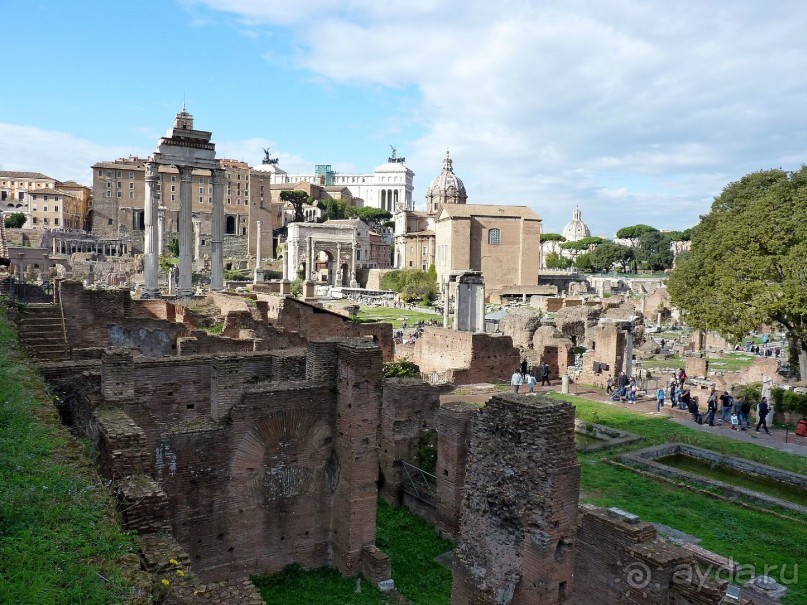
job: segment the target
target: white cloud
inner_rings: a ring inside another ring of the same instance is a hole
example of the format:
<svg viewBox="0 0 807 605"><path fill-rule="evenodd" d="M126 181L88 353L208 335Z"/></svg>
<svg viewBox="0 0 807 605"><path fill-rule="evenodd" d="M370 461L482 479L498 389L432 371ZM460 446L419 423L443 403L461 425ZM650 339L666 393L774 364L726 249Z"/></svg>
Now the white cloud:
<svg viewBox="0 0 807 605"><path fill-rule="evenodd" d="M150 151L138 148L128 148L117 146L103 146L64 132L54 131L28 126L0 123L0 169L5 170L41 172L62 181L73 180L86 185L92 185L92 165L99 161L107 161L131 155L145 157Z"/></svg>

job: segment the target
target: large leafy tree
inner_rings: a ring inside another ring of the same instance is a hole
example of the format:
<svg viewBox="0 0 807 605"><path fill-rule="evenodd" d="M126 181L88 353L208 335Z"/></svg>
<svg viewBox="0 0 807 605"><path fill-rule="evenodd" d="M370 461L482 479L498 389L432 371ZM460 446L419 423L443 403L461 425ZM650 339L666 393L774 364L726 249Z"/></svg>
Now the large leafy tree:
<svg viewBox="0 0 807 605"><path fill-rule="evenodd" d="M807 376L807 167L803 167L797 172L774 170L752 173L727 186L715 200L710 211L692 231L690 251L681 256L668 282L673 303L688 312L687 321L695 328L715 330L739 341L748 331L767 323L779 323L787 332L793 349L797 352L801 376Z"/></svg>
<svg viewBox="0 0 807 605"><path fill-rule="evenodd" d="M627 271L628 266L635 256L632 248L609 241L599 245L589 254L591 264L595 271L605 272L609 270L615 265L619 265L622 271Z"/></svg>
<svg viewBox="0 0 807 605"><path fill-rule="evenodd" d="M659 231L655 228L645 224L638 224L631 226L623 227L617 231L616 236L619 239L626 239L631 240L633 246L638 245L639 238L644 234L650 232Z"/></svg>
<svg viewBox="0 0 807 605"><path fill-rule="evenodd" d="M592 246L596 246L606 241L605 239L597 236L589 236L576 241L568 241L561 244L561 248L570 250L581 251L589 250Z"/></svg>
<svg viewBox="0 0 807 605"><path fill-rule="evenodd" d="M364 207L360 208L351 208L353 217L355 216L364 222L374 230L379 231L384 223L388 220L392 218L392 214L385 210L379 208L369 207Z"/></svg>
<svg viewBox="0 0 807 605"><path fill-rule="evenodd" d="M574 260L561 256L554 252L552 252L546 255L545 264L548 269L566 269L570 267L574 264Z"/></svg>
<svg viewBox="0 0 807 605"><path fill-rule="evenodd" d="M636 248L636 260L646 268L652 271L661 271L672 267L674 256L670 246L671 242L669 235L655 230L643 233L638 239L638 245Z"/></svg>
<svg viewBox="0 0 807 605"><path fill-rule="evenodd" d="M550 242L552 241L565 242L566 238L562 235L557 233L541 233L541 242Z"/></svg>
<svg viewBox="0 0 807 605"><path fill-rule="evenodd" d="M303 212L303 205L311 202L310 198L304 191L298 190L283 190L280 194L280 199L285 202L289 202L295 208L295 216L292 222L303 222L305 219Z"/></svg>

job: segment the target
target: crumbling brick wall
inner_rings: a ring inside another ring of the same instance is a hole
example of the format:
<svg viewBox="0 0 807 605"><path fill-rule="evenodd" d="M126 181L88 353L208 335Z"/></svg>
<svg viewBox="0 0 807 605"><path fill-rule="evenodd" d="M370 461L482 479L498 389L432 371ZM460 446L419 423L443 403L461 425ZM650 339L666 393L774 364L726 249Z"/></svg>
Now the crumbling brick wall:
<svg viewBox="0 0 807 605"><path fill-rule="evenodd" d="M439 530L452 538L456 538L459 527L460 511L467 462L469 429L470 423L480 408L476 405L464 403L449 403L440 407L437 415L438 431L438 452L436 473L437 497L436 525Z"/></svg>
<svg viewBox="0 0 807 605"><path fill-rule="evenodd" d="M391 323L372 323L354 324L348 318L310 303L287 297L284 302L278 318L278 325L286 330L298 333L302 337L310 341L321 340L336 337L362 337L371 340L380 347L384 362L392 361L394 356L393 336Z"/></svg>
<svg viewBox="0 0 807 605"><path fill-rule="evenodd" d="M577 537L574 600L576 605L718 605L723 597L725 584L703 579L696 567L695 558L691 552L680 547L658 540L655 528L649 523L640 521L638 517L615 509L601 509L587 506L582 509Z"/></svg>
<svg viewBox="0 0 807 605"><path fill-rule="evenodd" d="M417 465L421 462L416 459L418 444L422 436L428 432L436 430L436 415L440 406L439 397L439 389L415 378L393 378L384 380L380 436L380 468L383 478L381 495L389 504L401 505L401 461L405 461Z"/></svg>
<svg viewBox="0 0 807 605"><path fill-rule="evenodd" d="M374 543L381 399L381 355L377 347L365 339L340 339L314 343L306 350L157 359L132 358L131 350L108 350L102 360L102 391L106 407L97 412L105 473L116 480L121 502L130 508L126 523L141 531L154 531L169 524L175 536L190 555L195 573L208 582L256 573L273 573L294 562L310 568L332 564L347 576L360 573L363 548Z"/></svg>
<svg viewBox="0 0 807 605"><path fill-rule="evenodd" d="M538 397L532 398L505 395L493 397L472 421L462 505L458 546L455 554L452 605L508 603L515 605L532 604L553 605L566 602L571 598L574 567L574 541L576 530L580 470L574 443L574 410L571 404Z"/></svg>
<svg viewBox="0 0 807 605"><path fill-rule="evenodd" d="M501 380L508 380L514 370L520 366L521 358L519 350L513 346L511 338L507 336L493 336L482 333L462 332L443 328L427 327L415 346L412 361L418 365L422 372L436 372L453 371L453 384L468 384Z"/></svg>

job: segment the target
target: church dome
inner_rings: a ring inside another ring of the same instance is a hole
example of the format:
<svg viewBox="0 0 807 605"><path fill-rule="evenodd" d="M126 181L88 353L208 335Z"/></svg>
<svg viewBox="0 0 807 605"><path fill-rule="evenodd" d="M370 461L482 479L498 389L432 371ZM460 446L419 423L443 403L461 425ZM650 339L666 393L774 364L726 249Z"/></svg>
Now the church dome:
<svg viewBox="0 0 807 605"><path fill-rule="evenodd" d="M443 170L432 182L426 193L427 211L430 213L437 213L444 204L465 204L467 201L467 194L463 183L460 178L455 175L453 171L453 163L447 150L444 161Z"/></svg>
<svg viewBox="0 0 807 605"><path fill-rule="evenodd" d="M573 213L573 218L564 228L562 234L566 239L568 241L576 241L590 236L591 235L589 227L582 221L580 209L576 208Z"/></svg>

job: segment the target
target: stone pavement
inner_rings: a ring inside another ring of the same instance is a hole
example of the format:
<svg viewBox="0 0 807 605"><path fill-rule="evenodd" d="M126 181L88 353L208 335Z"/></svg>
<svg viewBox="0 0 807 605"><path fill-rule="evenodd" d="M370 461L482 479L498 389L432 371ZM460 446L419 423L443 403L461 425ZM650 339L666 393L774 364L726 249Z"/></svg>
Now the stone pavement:
<svg viewBox="0 0 807 605"><path fill-rule="evenodd" d="M612 402L602 389L571 383L570 394L606 405L617 406L632 412L653 416L669 416L676 422L686 425L692 429L719 435L725 437L807 457L807 438L797 436L793 432L778 428L770 428L771 434L755 433L755 423L748 431L731 430L729 423L712 427L705 424L699 425L693 421L690 414L684 410L672 409L668 399L664 408L658 413L655 398L641 399L634 404L623 402ZM485 403L495 392L513 392L511 387L507 391L495 390L494 384L481 384L461 386L463 394L447 394L440 397L441 404L451 402ZM536 387L536 392L559 392L560 386L556 380L554 385L547 387ZM519 392L523 394L526 389L523 385ZM705 404L701 403L701 411L705 411Z"/></svg>

